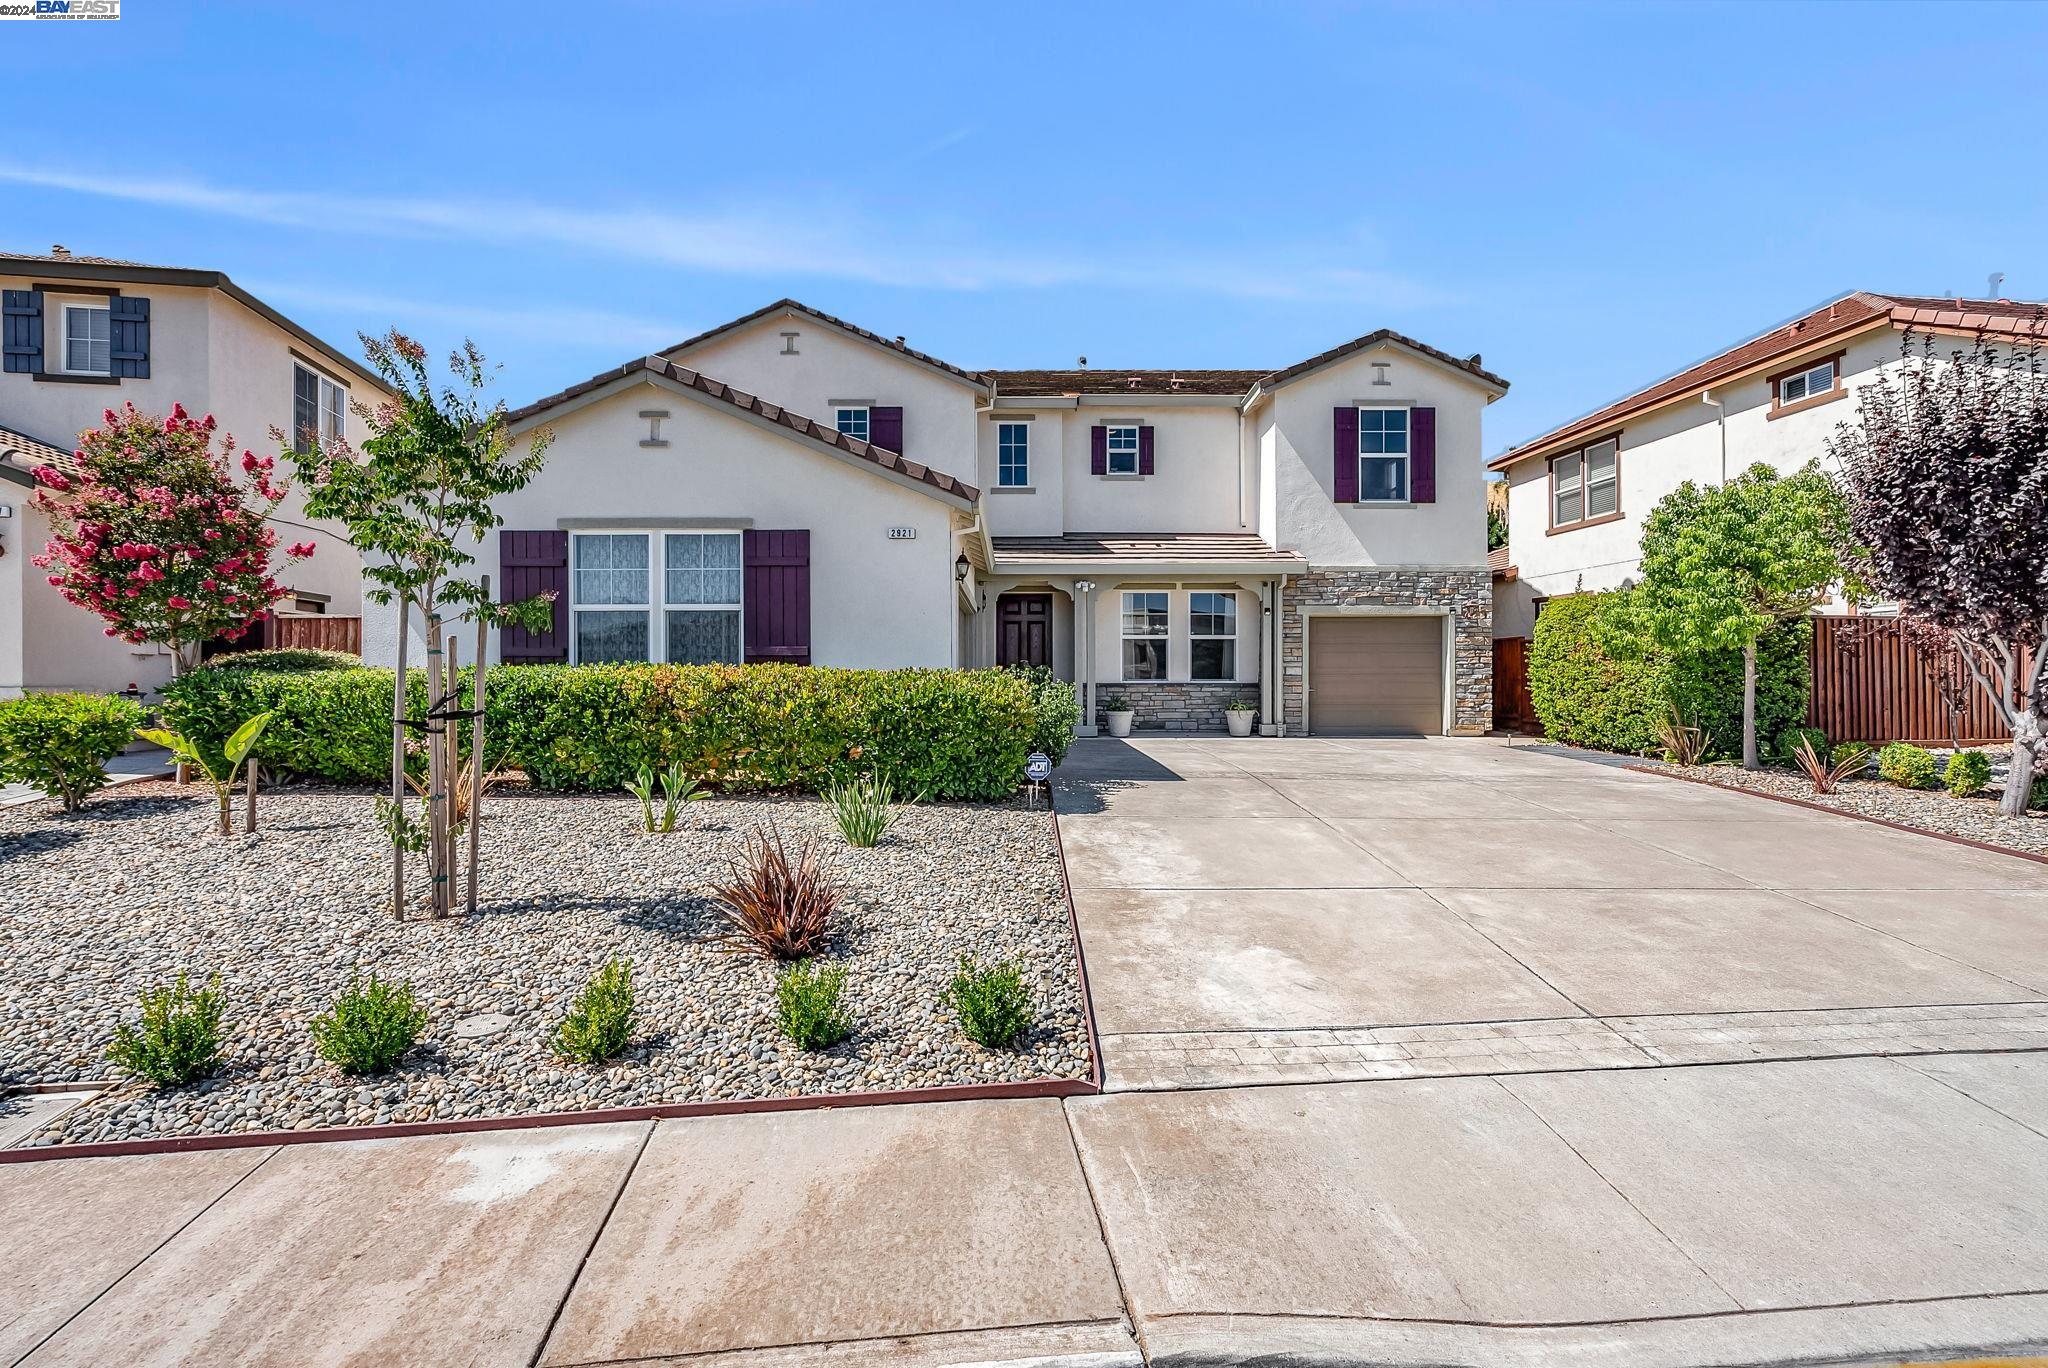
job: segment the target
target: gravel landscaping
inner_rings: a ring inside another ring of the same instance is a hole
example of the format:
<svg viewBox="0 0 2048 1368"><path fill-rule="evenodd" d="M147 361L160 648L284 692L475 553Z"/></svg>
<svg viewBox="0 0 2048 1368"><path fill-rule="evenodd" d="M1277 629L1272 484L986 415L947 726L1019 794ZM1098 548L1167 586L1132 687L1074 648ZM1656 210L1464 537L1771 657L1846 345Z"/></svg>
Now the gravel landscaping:
<svg viewBox="0 0 2048 1368"><path fill-rule="evenodd" d="M1775 768L1753 773L1731 766L1658 767L1723 786L1796 798L1826 807L2033 854L2048 855L2048 811L2033 811L2023 818L2006 817L1998 810L1998 795L2003 786L2009 750L1987 751L1993 766L1992 783L1983 796L1958 800L1943 789L1909 790L1887 782L1875 776L1844 781L1834 795L1816 795L1810 781L1796 771Z"/></svg>
<svg viewBox="0 0 2048 1368"><path fill-rule="evenodd" d="M166 1091L128 1083L55 1121L23 1143L42 1144L459 1118L676 1102L1083 1077L1090 1071L1080 985L1050 814L1013 804L908 806L877 848L846 847L822 802L806 798L719 798L689 805L673 835L644 835L633 798L495 790L485 808L482 907L477 916L396 923L385 909L388 849L367 792L283 790L263 796L258 835L214 836L210 799L156 780L101 794L71 818L42 803L0 812L0 864L8 892L0 923L0 1086L107 1078L104 1050L119 1021L134 1017L138 992L188 970L197 981L218 974L228 998L228 1062L214 1080ZM723 923L709 892L753 828L773 820L790 841L814 832L844 893L829 958L846 967L856 1035L830 1050L808 1054L783 1040L773 1019L773 965L717 942ZM343 1075L314 1054L306 1027L359 970L411 981L431 1016L425 1036L394 1074L360 1079ZM595 1070L564 1063L547 1050L546 1035L592 972L616 954L632 957L640 1018L637 1042L620 1062ZM963 953L1019 961L1042 999L1037 1024L1017 1051L988 1050L967 1041L941 997Z"/></svg>

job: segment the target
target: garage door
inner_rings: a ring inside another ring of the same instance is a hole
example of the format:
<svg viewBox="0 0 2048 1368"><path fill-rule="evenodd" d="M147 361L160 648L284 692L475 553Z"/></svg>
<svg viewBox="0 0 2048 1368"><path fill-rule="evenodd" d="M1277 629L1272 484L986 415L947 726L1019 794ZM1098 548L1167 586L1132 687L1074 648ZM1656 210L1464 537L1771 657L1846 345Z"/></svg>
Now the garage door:
<svg viewBox="0 0 2048 1368"><path fill-rule="evenodd" d="M1435 734L1443 733L1443 619L1438 617L1311 617L1308 662L1308 723L1311 734L1380 733Z"/></svg>

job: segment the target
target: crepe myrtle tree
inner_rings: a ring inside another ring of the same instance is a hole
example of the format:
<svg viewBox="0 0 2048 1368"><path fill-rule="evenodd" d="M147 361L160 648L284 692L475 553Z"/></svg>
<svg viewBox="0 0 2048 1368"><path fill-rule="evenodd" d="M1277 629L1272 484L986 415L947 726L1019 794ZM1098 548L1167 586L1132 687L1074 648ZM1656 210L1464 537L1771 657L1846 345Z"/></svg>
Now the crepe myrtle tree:
<svg viewBox="0 0 2048 1368"><path fill-rule="evenodd" d="M426 755L426 849L431 871L431 911L438 917L452 910L457 869L456 840L467 829L467 906L475 909L483 774L483 668L476 669L468 709L459 697L455 636L443 634L451 616L475 625L475 664L485 662L488 629L513 624L544 631L552 613L550 594L512 605L493 602L488 576L474 577L468 546L479 545L503 523L492 501L526 486L541 470L552 434L543 429L515 448L503 404L484 398L493 371L473 343L466 341L448 360L452 382L436 390L420 343L394 330L382 337L361 336L366 355L394 397L383 404L354 406L372 433L357 452L338 442L322 447L314 433L299 433L296 442L274 430L308 488L307 512L342 523L364 560L365 598L399 608L398 658L393 700L391 832L394 912L405 915L405 847L421 843L404 810L409 729L419 731ZM426 642L426 715L411 718L406 656L411 624L417 619ZM468 772L458 764L458 726L464 716L471 723ZM454 802L451 788L466 785L468 802Z"/></svg>
<svg viewBox="0 0 2048 1368"><path fill-rule="evenodd" d="M2025 813L2033 778L2048 773L2048 477L2048 375L2043 374L2039 341L2002 349L1981 338L1939 357L1931 335L1904 340L1904 364L1859 389L1857 419L1839 427L1830 442L1872 590L1899 603L1903 612L1945 631L2012 735L2011 769L2001 804L2006 815Z"/></svg>
<svg viewBox="0 0 2048 1368"><path fill-rule="evenodd" d="M1704 487L1686 480L1653 508L1643 525L1640 582L1632 592L1619 596L1602 626L1609 641L1646 641L1681 655L1738 648L1743 653L1743 768L1761 768L1756 730L1757 649L1760 638L1778 622L1802 618L1840 587L1853 597L1861 585L1843 559L1849 542L1847 506L1832 480L1814 464L1785 477L1761 462L1721 485Z"/></svg>
<svg viewBox="0 0 2048 1368"><path fill-rule="evenodd" d="M66 600L104 619L105 634L134 644L153 643L169 649L174 676L196 666L202 645L217 638L237 639L262 620L285 591L273 577L272 556L280 537L267 520L289 490L273 478L274 460L242 451L238 465L249 483L239 483L231 471L232 435L222 434L216 450L214 417L192 418L177 404L166 418L140 412L131 404L103 411L102 425L80 433L74 473L47 464L36 469L33 505L51 520L52 535L44 551L31 559ZM303 560L316 549L311 541L299 541L282 553L287 563Z"/></svg>

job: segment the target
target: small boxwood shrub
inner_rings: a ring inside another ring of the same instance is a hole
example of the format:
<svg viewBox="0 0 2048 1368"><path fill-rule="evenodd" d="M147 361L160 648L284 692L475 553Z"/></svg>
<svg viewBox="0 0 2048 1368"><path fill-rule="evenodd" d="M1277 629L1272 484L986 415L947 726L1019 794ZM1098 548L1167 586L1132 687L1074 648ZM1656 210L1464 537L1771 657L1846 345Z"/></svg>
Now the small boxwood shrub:
<svg viewBox="0 0 2048 1368"><path fill-rule="evenodd" d="M1624 659L1613 655L1594 638L1593 623L1607 594L1576 594L1550 599L1536 622L1529 663L1530 689L1535 709L1549 738L1571 744L1628 754L1647 754L1659 748L1658 726L1672 708L1711 737L1707 759L1741 754L1742 656L1736 649L1678 658L1652 648ZM1764 634L1758 649L1757 734L1761 738L1777 737L1806 718L1810 677L1807 655L1811 629L1804 621L1784 624Z"/></svg>
<svg viewBox="0 0 2048 1368"><path fill-rule="evenodd" d="M1937 768L1933 755L1924 748L1905 742L1894 742L1883 747L1878 756L1878 768L1881 776L1891 783L1910 789L1925 789L1935 787Z"/></svg>
<svg viewBox="0 0 2048 1368"><path fill-rule="evenodd" d="M1788 761L1792 759L1802 741L1808 742L1816 756L1828 755L1828 745L1825 732L1819 728L1801 726L1787 729L1779 739L1778 754Z"/></svg>
<svg viewBox="0 0 2048 1368"><path fill-rule="evenodd" d="M89 795L106 784L105 764L123 751L145 719L140 705L122 697L81 693L34 693L0 702L0 782L26 783L59 800L65 812L76 811Z"/></svg>
<svg viewBox="0 0 2048 1368"><path fill-rule="evenodd" d="M846 1040L853 1032L853 1022L842 1000L848 973L844 967L828 966L814 960L792 964L780 974L775 987L777 1025L791 1041L804 1050L823 1050Z"/></svg>
<svg viewBox="0 0 2048 1368"><path fill-rule="evenodd" d="M409 983L386 983L373 973L366 980L354 981L337 999L329 1011L313 1019L309 1028L319 1054L347 1074L376 1074L390 1071L411 1047L427 1022L427 1012L417 1003Z"/></svg>
<svg viewBox="0 0 2048 1368"><path fill-rule="evenodd" d="M1860 742L1846 742L1835 745L1829 752L1830 760L1836 768L1840 769L1844 763L1854 757L1859 759L1861 763L1843 772L1846 777L1860 775L1867 771L1871 754L1870 746Z"/></svg>
<svg viewBox="0 0 2048 1368"><path fill-rule="evenodd" d="M140 1022L120 1025L106 1055L116 1067L159 1086L178 1086L212 1075L221 1062L224 998L216 981L204 989L192 990L183 971L172 984L142 992Z"/></svg>
<svg viewBox="0 0 2048 1368"><path fill-rule="evenodd" d="M619 1056L630 1045L635 1025L635 999L630 960L622 955L609 960L587 983L564 1018L555 1029L551 1043L556 1053L568 1059L590 1065L602 1064Z"/></svg>
<svg viewBox="0 0 2048 1368"><path fill-rule="evenodd" d="M1988 784L1991 776L1990 759L1980 751L1964 750L1951 755L1943 772L1942 781L1953 797L1964 798L1974 796Z"/></svg>
<svg viewBox="0 0 2048 1368"><path fill-rule="evenodd" d="M957 1013L963 1032L972 1040L988 1048L1008 1049L1020 1042L1030 1028L1035 1015L1031 992L1025 983L1021 969L1014 961L990 965L964 955L945 995L945 1002Z"/></svg>

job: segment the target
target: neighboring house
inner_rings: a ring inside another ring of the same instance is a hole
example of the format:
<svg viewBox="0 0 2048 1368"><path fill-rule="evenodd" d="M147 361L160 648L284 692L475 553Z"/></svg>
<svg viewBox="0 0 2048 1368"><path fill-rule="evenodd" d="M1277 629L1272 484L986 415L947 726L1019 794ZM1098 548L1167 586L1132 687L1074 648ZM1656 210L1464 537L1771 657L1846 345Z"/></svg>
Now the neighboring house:
<svg viewBox="0 0 2048 1368"><path fill-rule="evenodd" d="M374 374L241 289L220 272L161 267L71 254L58 247L48 254L0 254L0 303L4 303L4 371L0 371L0 697L26 690L156 688L170 676L170 655L158 646L134 646L106 637L101 619L64 601L29 559L42 551L51 534L47 520L30 508L34 468L47 463L70 470L78 432L101 424L103 411L130 402L145 412L165 414L177 403L195 415L211 413L239 447L274 456L272 427L293 433L307 427L357 443L368 434L349 402L386 395ZM361 561L333 527L305 521L297 491L273 515L282 543L311 538L315 555L282 571L293 594L278 605L280 613L357 615L361 600Z"/></svg>
<svg viewBox="0 0 2048 1368"><path fill-rule="evenodd" d="M1784 474L1825 457L1826 438L1856 410L1839 403L1878 375L1901 366L1905 334L1934 334L1942 348L1966 347L1980 334L1994 342L2038 339L2048 327L2048 305L2014 301L1884 295L1856 291L1504 453L1489 464L1509 481L1509 545L1495 563L1494 634L1501 639L1528 638L1541 605L1553 596L1618 588L1639 574L1641 519L1683 480L1712 485L1761 461Z"/></svg>
<svg viewBox="0 0 2048 1368"><path fill-rule="evenodd" d="M1490 625L1480 415L1507 385L1479 365L1382 330L1285 369L1229 371L968 371L787 299L513 412L516 432L544 425L555 435L542 476L499 504L506 528L477 556L504 598L557 592L552 631L505 633L504 661L767 660L864 667L1041 664L1079 685L1089 732L1112 691L1135 703L1139 727L1221 730L1228 700L1254 701L1269 731L1481 732L1489 724ZM395 614L369 609L365 655L388 662L395 654Z"/></svg>

